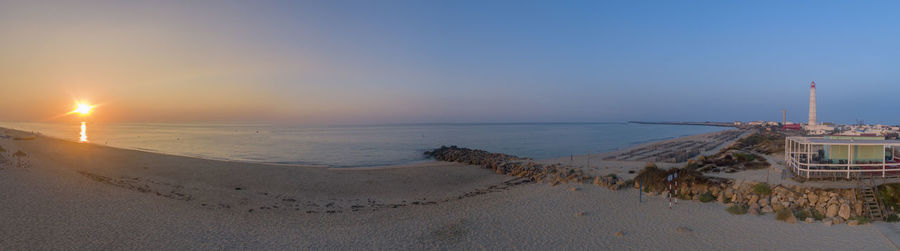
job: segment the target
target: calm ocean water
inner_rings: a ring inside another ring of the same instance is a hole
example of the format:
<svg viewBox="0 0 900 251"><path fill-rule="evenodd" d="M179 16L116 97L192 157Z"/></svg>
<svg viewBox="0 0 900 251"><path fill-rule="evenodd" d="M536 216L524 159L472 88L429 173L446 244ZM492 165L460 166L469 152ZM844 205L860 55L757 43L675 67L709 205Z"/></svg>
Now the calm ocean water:
<svg viewBox="0 0 900 251"><path fill-rule="evenodd" d="M645 142L723 130L719 127L667 125L647 125L623 123L540 123L492 124L434 124L343 126L314 127L247 124L97 124L87 123L87 141L97 144L156 152L213 159L290 164L322 165L334 167L349 167L378 166L408 163L425 160L422 152L443 145L454 145L541 159L561 157L578 154L606 152ZM34 123L0 123L2 127L39 132L45 135L73 141L79 141L81 125L77 123L68 124Z"/></svg>

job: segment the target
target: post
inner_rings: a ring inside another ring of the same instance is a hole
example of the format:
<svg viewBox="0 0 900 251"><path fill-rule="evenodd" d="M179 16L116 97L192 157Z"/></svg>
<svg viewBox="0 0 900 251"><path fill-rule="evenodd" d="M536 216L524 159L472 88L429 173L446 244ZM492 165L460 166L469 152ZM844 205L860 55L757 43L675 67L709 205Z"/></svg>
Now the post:
<svg viewBox="0 0 900 251"><path fill-rule="evenodd" d="M848 144L848 156L847 177L849 180L850 176L850 171L852 163L852 157L851 153L852 151L851 144Z"/></svg>
<svg viewBox="0 0 900 251"><path fill-rule="evenodd" d="M882 155L882 177L883 179L886 175L886 154L886 145L881 145L883 146Z"/></svg>

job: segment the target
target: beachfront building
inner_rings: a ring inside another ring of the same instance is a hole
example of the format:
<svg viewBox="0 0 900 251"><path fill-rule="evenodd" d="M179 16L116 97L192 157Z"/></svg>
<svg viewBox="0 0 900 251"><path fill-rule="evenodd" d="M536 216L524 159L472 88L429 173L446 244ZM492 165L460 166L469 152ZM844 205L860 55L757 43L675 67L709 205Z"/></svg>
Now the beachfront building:
<svg viewBox="0 0 900 251"><path fill-rule="evenodd" d="M900 161L894 158L896 152L894 148L900 146L900 140L886 140L882 137L830 136L822 137L788 137L785 142L785 162L789 170L798 177L806 179L837 178L895 177L900 177Z"/></svg>

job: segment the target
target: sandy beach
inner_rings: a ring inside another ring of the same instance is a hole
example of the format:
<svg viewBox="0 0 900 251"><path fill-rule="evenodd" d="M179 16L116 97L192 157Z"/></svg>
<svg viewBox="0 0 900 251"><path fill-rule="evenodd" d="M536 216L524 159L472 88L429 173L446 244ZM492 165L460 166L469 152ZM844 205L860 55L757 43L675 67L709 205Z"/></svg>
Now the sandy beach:
<svg viewBox="0 0 900 251"><path fill-rule="evenodd" d="M315 167L272 165L197 159L69 142L43 137L32 140L0 139L0 146L12 152L20 150L29 154L30 167L0 169L0 246L4 249L203 249L611 249L641 250L652 249L696 250L701 249L777 249L781 250L838 249L888 250L897 248L874 224L856 226L813 224L788 224L774 220L774 216L730 215L721 204L686 201L669 210L663 197L644 197L641 203L636 189L613 191L591 185L573 184L554 186L530 183L474 166L444 162L428 162L399 167L352 170Z"/></svg>

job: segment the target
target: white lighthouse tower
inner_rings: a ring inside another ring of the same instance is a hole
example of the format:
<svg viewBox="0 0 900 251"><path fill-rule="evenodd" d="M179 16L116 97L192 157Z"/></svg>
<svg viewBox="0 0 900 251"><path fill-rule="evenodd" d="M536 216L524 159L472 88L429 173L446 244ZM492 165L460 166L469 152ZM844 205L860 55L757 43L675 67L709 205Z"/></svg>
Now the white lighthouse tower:
<svg viewBox="0 0 900 251"><path fill-rule="evenodd" d="M813 80L811 83L810 90L809 111L808 125L811 126L816 126L817 124L816 100L816 88L815 83Z"/></svg>

